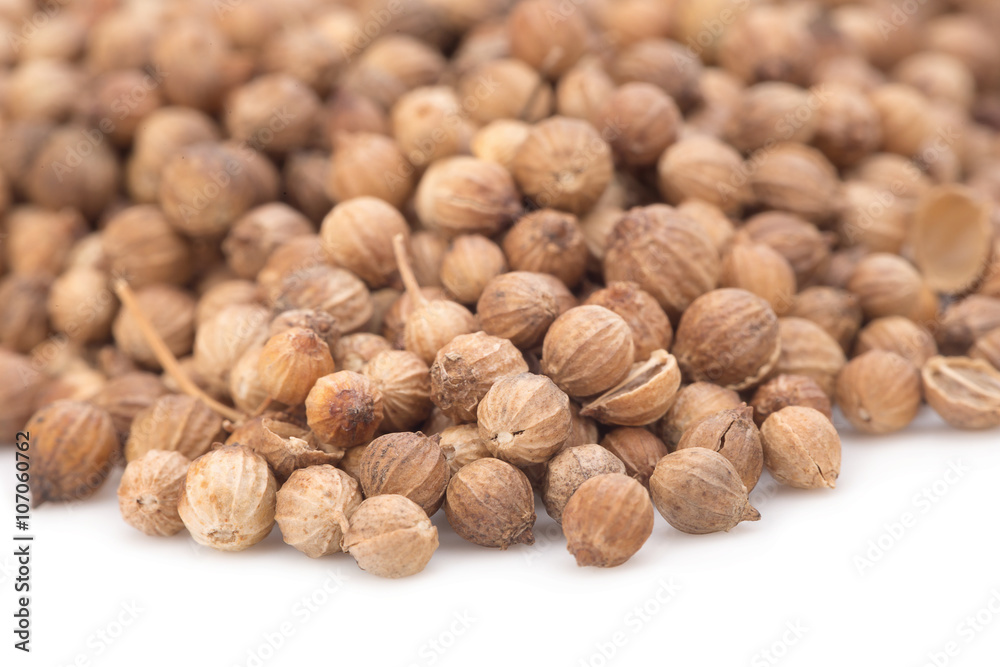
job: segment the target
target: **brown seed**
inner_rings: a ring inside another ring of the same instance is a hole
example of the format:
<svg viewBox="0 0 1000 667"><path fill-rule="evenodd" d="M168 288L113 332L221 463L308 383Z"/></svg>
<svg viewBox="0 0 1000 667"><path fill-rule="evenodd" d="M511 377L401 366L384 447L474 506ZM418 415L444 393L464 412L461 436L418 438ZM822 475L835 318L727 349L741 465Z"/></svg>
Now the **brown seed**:
<svg viewBox="0 0 1000 667"><path fill-rule="evenodd" d="M753 193L744 174L744 164L741 155L731 146L713 137L695 135L683 138L663 152L657 166L659 191L667 202L676 205L690 199L701 200L716 206L727 214L736 214L753 201Z"/></svg>
<svg viewBox="0 0 1000 667"><path fill-rule="evenodd" d="M686 533L701 534L730 530L742 521L755 521L760 519L760 513L750 505L747 490L736 470L724 456L709 449L695 447L670 453L658 463L650 480L650 490L654 506L673 527Z"/></svg>
<svg viewBox="0 0 1000 667"><path fill-rule="evenodd" d="M528 368L522 355L510 341L480 332L458 336L439 350L430 369L431 400L456 423L471 422L477 420L477 409L480 402L495 382L501 378L527 372Z"/></svg>
<svg viewBox="0 0 1000 667"><path fill-rule="evenodd" d="M789 316L809 320L817 324L838 342L845 351L850 351L863 320L863 313L856 297L845 290L832 287L818 286L803 289L795 296L795 304Z"/></svg>
<svg viewBox="0 0 1000 667"><path fill-rule="evenodd" d="M482 235L474 234L458 236L444 255L440 267L440 282L455 299L464 304L474 304L480 297L487 284L494 278L507 271L507 260L500 246Z"/></svg>
<svg viewBox="0 0 1000 667"><path fill-rule="evenodd" d="M391 111L392 133L403 153L414 166L423 167L437 160L461 153L468 145L473 125L463 119L465 112L454 89L447 86L428 86L414 89L401 96Z"/></svg>
<svg viewBox="0 0 1000 667"><path fill-rule="evenodd" d="M362 372L365 366L381 352L392 350L392 344L382 336L369 333L355 333L340 338L332 350L336 368L357 372Z"/></svg>
<svg viewBox="0 0 1000 667"><path fill-rule="evenodd" d="M466 465L478 459L491 457L489 450L479 435L477 424L462 424L446 428L439 434L439 445L449 465L452 476Z"/></svg>
<svg viewBox="0 0 1000 667"><path fill-rule="evenodd" d="M581 416L594 418L603 423L624 426L641 426L655 422L666 413L680 385L681 375L676 359L664 350L655 350L648 360L634 364L628 376L618 384L586 405L581 411Z"/></svg>
<svg viewBox="0 0 1000 667"><path fill-rule="evenodd" d="M783 374L777 376L758 388L750 403L754 411L753 417L759 428L769 416L785 407L793 406L808 407L815 409L832 421L832 413L831 398L813 378L801 375L789 375Z"/></svg>
<svg viewBox="0 0 1000 667"><path fill-rule="evenodd" d="M603 289L596 291L587 298L584 305L593 305L602 306L621 316L630 327L635 348L635 361L643 361L649 358L655 350L669 350L673 337L673 331L669 318L653 297L633 282L613 282Z"/></svg>
<svg viewBox="0 0 1000 667"><path fill-rule="evenodd" d="M111 416L103 409L79 401L59 400L38 410L22 429L30 436L33 484L32 489L32 503L36 506L48 501L67 501L83 499L92 495L103 485L119 452L119 443Z"/></svg>
<svg viewBox="0 0 1000 667"><path fill-rule="evenodd" d="M230 305L251 305L260 303L260 295L257 284L248 280L234 279L232 280L223 280L209 287L202 293L195 310L195 321L196 327L210 319L224 308Z"/></svg>
<svg viewBox="0 0 1000 667"><path fill-rule="evenodd" d="M783 256L788 262L795 273L797 284L801 287L809 284L825 271L830 261L831 252L830 248L831 240L828 235L821 232L811 223L799 216L782 211L767 211L750 217L741 229L753 241L765 244Z"/></svg>
<svg viewBox="0 0 1000 667"><path fill-rule="evenodd" d="M614 171L610 148L595 128L585 121L559 116L553 116L536 124L520 147L511 166L514 178L524 194L541 207L551 207L579 215L591 209L612 179Z"/></svg>
<svg viewBox="0 0 1000 667"><path fill-rule="evenodd" d="M327 345L331 353L340 339L340 329L335 319L326 312L308 309L286 311L278 315L271 321L268 331L268 338L273 337L290 329L298 327L310 330L319 336Z"/></svg>
<svg viewBox="0 0 1000 667"><path fill-rule="evenodd" d="M516 346L522 349L530 349L541 343L553 321L576 304L576 300L563 283L551 275L515 271L498 276L487 284L477 304L477 316L485 333L509 339Z"/></svg>
<svg viewBox="0 0 1000 667"><path fill-rule="evenodd" d="M716 413L703 418L689 427L685 432L677 446L678 451L693 447L702 447L722 454L735 468L748 491L752 491L759 479L763 465L763 453L760 434L753 420L753 409L744 405L743 407Z"/></svg>
<svg viewBox="0 0 1000 667"><path fill-rule="evenodd" d="M593 477L582 484L568 501L564 514L562 525L567 538L567 549L576 558L578 566L614 567L623 564L639 550L652 533L654 522L653 506L648 492L638 481L619 473L610 473Z"/></svg>
<svg viewBox="0 0 1000 667"><path fill-rule="evenodd" d="M272 336L264 346L258 360L258 372L261 385L272 399L291 406L296 406L303 403L318 379L334 372L335 366L328 345L320 336L310 329L294 327Z"/></svg>
<svg viewBox="0 0 1000 667"><path fill-rule="evenodd" d="M451 479L448 486L445 504L445 511L448 522L459 536L478 545L505 550L513 544L534 544L532 529L536 518L534 507L534 495L530 484L524 473L509 464L494 458L484 458L472 462L461 468Z"/></svg>
<svg viewBox="0 0 1000 667"><path fill-rule="evenodd" d="M416 503L431 517L441 506L450 476L450 469L436 438L429 438L418 432L387 434L373 440L364 451L359 465L360 481L366 497L382 494L401 494Z"/></svg>
<svg viewBox="0 0 1000 667"><path fill-rule="evenodd" d="M17 352L26 353L45 340L49 333L46 303L51 281L48 276L36 274L28 275L11 274L0 280L0 346Z"/></svg>
<svg viewBox="0 0 1000 667"><path fill-rule="evenodd" d="M364 365L362 373L372 381L382 397L383 419L379 428L384 431L401 431L412 430L426 419L432 407L429 368L418 356L411 352L395 350L387 350L378 353Z"/></svg>
<svg viewBox="0 0 1000 667"><path fill-rule="evenodd" d="M284 72L269 74L263 74L233 91L229 96L223 117L230 136L235 140L253 145L260 144L267 152L282 154L309 142L316 128L321 103L315 92L302 81ZM280 131L274 132L276 108L281 108L283 121ZM263 137L270 137L270 141L264 142Z"/></svg>
<svg viewBox="0 0 1000 667"><path fill-rule="evenodd" d="M937 346L932 335L926 329L907 318L899 316L891 316L873 320L860 331L854 349L855 357L874 349L878 349L895 353L911 362L919 370L930 358L937 355Z"/></svg>
<svg viewBox="0 0 1000 667"><path fill-rule="evenodd" d="M781 353L775 366L772 371L772 375L803 375L814 379L828 395L833 396L838 375L847 361L840 345L818 325L808 320L791 317L779 319L779 329L781 344Z"/></svg>
<svg viewBox="0 0 1000 667"><path fill-rule="evenodd" d="M590 478L609 473L617 473L624 474L626 470L624 464L606 448L596 444L588 444L565 449L548 463L543 488L542 499L547 512L557 523L562 523L563 513L567 503L581 485Z"/></svg>
<svg viewBox="0 0 1000 667"><path fill-rule="evenodd" d="M307 396L305 404L309 427L324 444L343 449L365 443L371 439L382 420L383 414L381 393L367 377L351 371L339 371L319 379Z"/></svg>
<svg viewBox="0 0 1000 667"><path fill-rule="evenodd" d="M229 267L242 279L253 280L265 265L270 254L277 248L292 238L311 234L313 230L311 223L303 214L284 203L273 202L253 208L237 220L226 236L221 246Z"/></svg>
<svg viewBox="0 0 1000 667"><path fill-rule="evenodd" d="M368 444L353 447L345 450L344 456L338 464L339 468L346 473L360 484L360 461Z"/></svg>
<svg viewBox="0 0 1000 667"><path fill-rule="evenodd" d="M684 314L676 333L674 352L685 377L697 381L710 381L731 389L740 390L751 387L761 381L774 367L782 350L778 319L769 304L759 297L743 290L733 289L718 289L696 299Z"/></svg>
<svg viewBox="0 0 1000 667"><path fill-rule="evenodd" d="M845 366L837 381L836 402L848 420L859 430L865 433L876 434L888 433L901 430L911 423L918 413L922 401L921 380L918 370L907 360L895 354L881 350L872 350L854 359Z"/></svg>
<svg viewBox="0 0 1000 667"><path fill-rule="evenodd" d="M195 363L201 373L212 386L228 387L230 371L247 350L262 345L266 340L269 315L267 310L261 306L247 304L229 306L220 311L213 317L199 325L195 334L194 351Z"/></svg>
<svg viewBox="0 0 1000 667"><path fill-rule="evenodd" d="M324 265L315 265L292 272L282 279L277 291L273 306L275 313L297 309L310 309L324 311L335 319L343 334L360 330L373 315L373 306L371 296L364 282L347 270Z"/></svg>
<svg viewBox="0 0 1000 667"><path fill-rule="evenodd" d="M103 341L108 337L118 308L118 303L108 286L108 275L102 271L90 268L73 268L63 273L52 283L48 296L47 309L50 322L54 330L65 334L68 338L85 343L94 343Z"/></svg>
<svg viewBox="0 0 1000 667"><path fill-rule="evenodd" d="M1000 372L984 361L959 357L939 357L928 360L922 371L925 393L929 404L944 420L954 427L964 429L985 429L1000 426Z"/></svg>
<svg viewBox="0 0 1000 667"><path fill-rule="evenodd" d="M529 0L517 4L507 19L507 31L512 55L527 63L540 72L549 76L558 77L571 67L586 53L588 33L587 21L577 12L562 13L558 3L553 0ZM559 16L559 21L553 21L552 16Z"/></svg>
<svg viewBox="0 0 1000 667"><path fill-rule="evenodd" d="M671 448L675 448L688 427L702 418L719 411L737 408L743 403L736 391L706 382L695 382L680 389L668 411L655 430Z"/></svg>
<svg viewBox="0 0 1000 667"><path fill-rule="evenodd" d="M655 298L671 318L678 318L696 298L716 287L720 271L719 255L710 237L699 224L663 204L648 207L631 209L616 225L609 239L603 265L605 282L628 281L636 283Z"/></svg>
<svg viewBox="0 0 1000 667"><path fill-rule="evenodd" d="M668 451L664 442L644 428L622 427L609 432L599 443L624 463L626 473L648 488L649 484L649 478L652 474L656 464L662 457L667 455Z"/></svg>
<svg viewBox="0 0 1000 667"><path fill-rule="evenodd" d="M737 288L745 290L765 299L779 316L786 314L792 309L797 289L795 272L783 256L766 244L747 242L738 242L733 244L723 256L719 284L723 287Z"/></svg>
<svg viewBox="0 0 1000 667"><path fill-rule="evenodd" d="M241 551L261 541L269 534L274 523L276 496L276 481L265 460L247 449L239 446L226 446L198 458L189 468L178 505L179 516L197 543L222 551Z"/></svg>
<svg viewBox="0 0 1000 667"><path fill-rule="evenodd" d="M824 155L815 149L798 143L789 142L777 145L765 154L749 178L755 197L767 207L787 211L814 221L824 221L837 212L837 203L840 189L837 171Z"/></svg>
<svg viewBox="0 0 1000 667"><path fill-rule="evenodd" d="M249 420L236 427L226 441L225 445L241 445L265 459L274 473L278 483L284 483L295 470L318 465L334 465L342 459L344 450L331 447L323 448L318 447L315 436L300 424L288 420L283 414L266 413L263 415Z"/></svg>
<svg viewBox="0 0 1000 667"><path fill-rule="evenodd" d="M346 473L329 465L317 465L296 470L277 492L275 517L284 541L313 559L341 551L341 541L349 526L349 520L363 500L358 483Z"/></svg>
<svg viewBox="0 0 1000 667"><path fill-rule="evenodd" d="M858 264L848 284L848 289L857 297L866 316L870 318L898 315L915 319L914 314L920 309L922 296L929 291L916 269L904 259L895 255L884 253L875 253L863 258Z"/></svg>
<svg viewBox="0 0 1000 667"><path fill-rule="evenodd" d="M686 112L697 106L701 100L700 81L703 70L700 59L691 57L688 47L668 39L654 38L639 41L622 50L614 60L611 67L614 78L619 84L638 81L653 84L667 92L677 103L681 110Z"/></svg>
<svg viewBox="0 0 1000 667"><path fill-rule="evenodd" d="M335 264L351 271L373 288L381 287L389 283L397 273L392 247L392 238L401 233L407 241L409 237L409 228L404 218L393 206L378 198L366 196L346 200L336 205L323 220L320 233L324 249Z"/></svg>
<svg viewBox="0 0 1000 667"><path fill-rule="evenodd" d="M162 380L155 374L143 372L130 372L109 379L91 400L94 405L107 411L110 415L122 442L128 437L134 419L140 411L150 406L160 397L168 392Z"/></svg>
<svg viewBox="0 0 1000 667"><path fill-rule="evenodd" d="M361 569L380 577L399 578L416 574L423 570L439 544L437 530L417 504L402 496L389 494L372 497L361 503L350 518L350 525L342 540L342 548L353 556Z"/></svg>
<svg viewBox="0 0 1000 667"><path fill-rule="evenodd" d="M572 421L568 397L549 378L528 372L503 378L494 383L480 403L478 409L479 433L492 455L519 466L545 462L561 449L571 433Z"/></svg>
<svg viewBox="0 0 1000 667"><path fill-rule="evenodd" d="M117 491L120 512L126 523L150 536L171 536L185 528L177 509L181 491L191 461L179 452L153 450L132 461L126 467Z"/></svg>
<svg viewBox="0 0 1000 667"><path fill-rule="evenodd" d="M380 199L398 209L406 203L414 189L415 181L412 167L407 161L394 139L383 135L366 132L339 133L334 140L335 145L326 179L326 193L335 203L361 197L371 197Z"/></svg>
<svg viewBox="0 0 1000 667"><path fill-rule="evenodd" d="M521 210L521 204L513 179L506 169L494 163L466 156L456 156L437 161L429 167L421 179L414 200L418 218L428 228L449 237L474 233L491 236L504 229Z"/></svg>
<svg viewBox="0 0 1000 667"><path fill-rule="evenodd" d="M154 329L175 357L181 357L191 353L195 335L195 299L185 291L168 285L151 285L137 291L135 295L140 311L146 315ZM113 327L114 338L119 348L135 361L147 367L159 370L160 364L131 311L123 308L115 320Z"/></svg>
<svg viewBox="0 0 1000 667"><path fill-rule="evenodd" d="M585 271L588 257L586 244L576 216L551 209L541 209L527 214L518 220L504 238L503 250L513 269L519 271L528 271L553 275L569 287L574 287L579 283Z"/></svg>
<svg viewBox="0 0 1000 667"><path fill-rule="evenodd" d="M733 146L744 153L752 153L762 148L773 146L777 127L781 129L781 138L801 143L810 143L817 129L818 115L801 113L800 109L810 108L810 103L815 104L807 90L798 86L779 81L765 81L753 85L743 90L740 100L741 113L733 118L733 123L726 134ZM795 122L788 122L788 118L795 118Z"/></svg>
<svg viewBox="0 0 1000 667"><path fill-rule="evenodd" d="M681 114L673 98L656 85L642 82L632 82L620 86L610 97L600 111L599 127L608 132L611 137L611 146L618 159L626 165L641 167L654 165L667 147L676 140L681 124Z"/></svg>
<svg viewBox="0 0 1000 667"><path fill-rule="evenodd" d="M130 462L141 458L148 452L154 450L176 451L190 460L196 459L208 451L212 445L222 437L223 419L199 400L185 395L169 394L157 398L154 403L138 411L133 419L124 451L126 460Z"/></svg>
<svg viewBox="0 0 1000 667"><path fill-rule="evenodd" d="M551 326L545 336L542 355L542 370L562 389L574 397L592 396L615 386L627 376L634 361L634 346L628 324L616 313L600 306L585 305L572 308L556 319Z"/></svg>
<svg viewBox="0 0 1000 667"><path fill-rule="evenodd" d="M828 417L809 407L790 406L770 415L761 428L765 465L774 478L781 483L797 488L833 488L840 472L841 458L841 444L839 435Z"/></svg>

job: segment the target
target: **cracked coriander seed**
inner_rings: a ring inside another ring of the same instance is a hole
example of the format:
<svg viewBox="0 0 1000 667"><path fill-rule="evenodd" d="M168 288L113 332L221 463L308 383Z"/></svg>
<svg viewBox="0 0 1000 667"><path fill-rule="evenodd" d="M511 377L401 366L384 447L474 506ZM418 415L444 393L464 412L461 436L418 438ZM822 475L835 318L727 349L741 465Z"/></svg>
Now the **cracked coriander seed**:
<svg viewBox="0 0 1000 667"><path fill-rule="evenodd" d="M829 417L809 407L789 406L774 413L767 418L761 428L761 440L763 444L764 463L770 473L778 482L797 488L833 488L840 472L841 458L841 440Z"/></svg>

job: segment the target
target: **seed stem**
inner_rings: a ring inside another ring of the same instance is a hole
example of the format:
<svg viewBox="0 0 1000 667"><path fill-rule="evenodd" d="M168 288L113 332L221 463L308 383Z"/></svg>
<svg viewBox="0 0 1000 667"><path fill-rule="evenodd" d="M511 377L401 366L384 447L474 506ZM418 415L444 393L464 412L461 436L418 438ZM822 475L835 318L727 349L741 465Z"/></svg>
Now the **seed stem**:
<svg viewBox="0 0 1000 667"><path fill-rule="evenodd" d="M211 409L226 418L239 423L246 419L246 415L215 400L198 387L186 374L175 357L140 307L133 291L125 280L118 278L113 283L113 289L125 308L132 316L145 340L163 369L171 376L184 393L200 400Z"/></svg>
<svg viewBox="0 0 1000 667"><path fill-rule="evenodd" d="M414 274L409 261L405 245L405 239L403 234L396 234L393 239L393 245L395 257L400 274L407 293L414 302L414 306L425 307L428 302L426 298L423 294Z"/></svg>

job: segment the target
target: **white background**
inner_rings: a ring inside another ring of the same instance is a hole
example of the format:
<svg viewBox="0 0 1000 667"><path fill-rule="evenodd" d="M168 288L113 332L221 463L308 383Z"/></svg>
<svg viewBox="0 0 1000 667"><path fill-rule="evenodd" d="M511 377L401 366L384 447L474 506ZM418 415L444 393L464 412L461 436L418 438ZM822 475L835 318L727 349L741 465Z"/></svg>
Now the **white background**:
<svg viewBox="0 0 1000 667"><path fill-rule="evenodd" d="M577 568L557 528L538 503L537 545L500 552L465 543L448 529L442 511L435 516L442 545L422 574L403 580L382 580L364 573L344 553L314 561L284 544L276 528L264 542L240 554L219 553L196 546L184 533L167 539L146 537L120 520L115 494L120 471L92 500L72 505L48 505L34 511L32 576L33 650L29 657L12 649L13 546L0 558L4 620L0 664L141 666L368 665L648 665L969 666L996 665L1000 654L1000 433L959 434L926 413L904 434L873 439L844 431L843 467L837 490L809 492L778 487L766 474L751 498L764 517L725 534L692 537L674 530L658 515L652 537L632 561L612 570ZM4 513L13 516L13 448L5 447L1 487ZM0 534L6 545L14 532L12 517Z"/></svg>

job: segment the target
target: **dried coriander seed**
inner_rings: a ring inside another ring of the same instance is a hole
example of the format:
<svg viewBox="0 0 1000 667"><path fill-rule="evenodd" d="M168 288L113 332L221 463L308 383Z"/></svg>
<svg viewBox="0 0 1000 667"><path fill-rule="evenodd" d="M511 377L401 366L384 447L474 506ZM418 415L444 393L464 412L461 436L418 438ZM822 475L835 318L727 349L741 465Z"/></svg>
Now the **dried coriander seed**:
<svg viewBox="0 0 1000 667"><path fill-rule="evenodd" d="M720 411L737 408L743 403L738 393L708 382L695 382L679 390L665 416L658 422L656 432L674 449L688 427L702 418Z"/></svg>
<svg viewBox="0 0 1000 667"><path fill-rule="evenodd" d="M630 327L635 348L635 361L645 361L656 350L668 350L673 340L673 329L667 315L652 296L631 282L613 282L603 289L597 290L587 298L584 304L602 306L621 316Z"/></svg>
<svg viewBox="0 0 1000 667"><path fill-rule="evenodd" d="M591 396L610 389L626 378L634 361L634 345L629 327L623 318L602 306L584 306L569 309L553 322L545 336L542 354L542 371L551 378L562 390L575 397Z"/></svg>
<svg viewBox="0 0 1000 667"><path fill-rule="evenodd" d="M472 462L461 468L451 479L448 486L445 504L445 511L448 522L458 535L474 544L504 550L515 544L533 544L534 540L532 530L536 517L534 509L534 495L530 484L524 473L509 464L495 458L484 458Z"/></svg>
<svg viewBox="0 0 1000 667"><path fill-rule="evenodd" d="M231 445L208 453L193 462L188 471L178 504L178 513L195 541L202 545L223 551L241 551L263 540L271 532L274 522L277 485L266 460L244 447Z"/></svg>
<svg viewBox="0 0 1000 667"><path fill-rule="evenodd" d="M544 208L526 214L517 221L504 237L503 251L514 270L551 274L568 287L575 287L581 280L586 268L588 257L587 247L576 216L553 209Z"/></svg>
<svg viewBox="0 0 1000 667"><path fill-rule="evenodd" d="M558 523L562 523L563 512L567 503L581 485L590 478L609 473L625 473L624 463L608 450L598 444L586 444L580 446L567 448L548 462L543 488L542 499L547 513Z"/></svg>
<svg viewBox="0 0 1000 667"><path fill-rule="evenodd" d="M937 355L937 346L932 335L922 326L905 317L897 316L889 316L871 321L859 333L853 349L856 357L875 348L895 353L913 363L916 368L922 368L929 359Z"/></svg>
<svg viewBox="0 0 1000 667"><path fill-rule="evenodd" d="M599 443L624 463L626 473L648 488L650 478L659 460L669 452L662 440L645 429L632 427L621 427L609 432Z"/></svg>
<svg viewBox="0 0 1000 667"><path fill-rule="evenodd" d="M311 329L295 327L270 337L258 357L258 370L260 385L272 399L293 406L303 403L318 379L335 372L334 362L327 343Z"/></svg>
<svg viewBox="0 0 1000 667"><path fill-rule="evenodd" d="M496 277L486 285L477 305L477 316L484 331L491 335L509 339L516 346L522 349L530 349L540 344L552 323L569 309L577 305L575 297L562 282L553 276L529 272L513 271Z"/></svg>
<svg viewBox="0 0 1000 667"><path fill-rule="evenodd" d="M382 395L372 381L363 375L350 371L339 371L319 379L311 389L305 401L306 414L309 426L322 443L342 449L365 443L371 439L383 418Z"/></svg>
<svg viewBox="0 0 1000 667"><path fill-rule="evenodd" d="M80 401L58 400L38 410L22 429L31 435L34 484L32 488L32 503L36 506L48 501L67 501L85 498L95 493L104 483L119 452L119 442L112 416L105 410Z"/></svg>
<svg viewBox="0 0 1000 667"><path fill-rule="evenodd" d="M778 319L769 304L759 297L743 290L727 288L713 291L695 300L682 317L675 336L674 353L685 377L697 381L709 381L734 390L740 390L752 387L768 375L777 363L782 350Z"/></svg>
<svg viewBox="0 0 1000 667"><path fill-rule="evenodd" d="M590 478L579 487L566 504L562 523L567 539L567 548L576 559L578 566L614 567L623 564L639 550L652 533L654 522L653 505L648 491L634 479L619 473L609 473Z"/></svg>
<svg viewBox="0 0 1000 667"><path fill-rule="evenodd" d="M670 453L658 463L650 480L650 490L654 506L674 528L692 534L703 534L730 530L742 521L756 521L760 519L760 513L750 505L747 490L735 468L723 455L698 446Z"/></svg>
<svg viewBox="0 0 1000 667"><path fill-rule="evenodd" d="M811 408L790 405L770 415L761 427L765 466L774 478L781 483L798 488L833 488L840 472L841 456L841 444L839 435L827 416Z"/></svg>
<svg viewBox="0 0 1000 667"><path fill-rule="evenodd" d="M424 569L439 545L437 530L419 506L403 496L387 494L375 496L362 502L350 517L349 527L342 538L342 548L355 559L361 569L378 576L389 578L399 578L416 574Z"/></svg>
<svg viewBox="0 0 1000 667"><path fill-rule="evenodd" d="M431 386L428 366L415 353L399 350L385 350L375 355L364 365L362 373L371 380L382 396L383 418L379 428L384 431L404 431L413 429L426 419L432 407L431 394Z"/></svg>
<svg viewBox="0 0 1000 667"><path fill-rule="evenodd" d="M366 447L359 464L359 474L361 485L367 497L382 494L403 495L419 505L429 517L441 507L450 476L450 469L436 437L430 438L418 433L395 433L384 435L374 440Z"/></svg>
<svg viewBox="0 0 1000 667"><path fill-rule="evenodd" d="M548 377L526 373L503 378L494 383L478 406L478 421L479 433L492 455L516 465L522 466L546 461L559 451L571 434L572 424L569 398Z"/></svg>
<svg viewBox="0 0 1000 667"><path fill-rule="evenodd" d="M343 471L328 465L316 465L294 471L277 492L275 518L285 542L312 558L333 554L341 551L341 541L349 526L349 520L363 500L358 482Z"/></svg>
<svg viewBox="0 0 1000 667"><path fill-rule="evenodd" d="M922 370L924 390L929 404L944 420L954 427L965 429L983 429L1000 426L1000 372L984 361L958 357L943 357L937 356L929 360Z"/></svg>
<svg viewBox="0 0 1000 667"><path fill-rule="evenodd" d="M895 432L904 428L914 420L922 402L921 378L919 372L910 362L896 354L880 350L873 350L854 359L845 366L837 379L836 392L837 403L848 420L859 430L865 433L876 434Z"/></svg>
<svg viewBox="0 0 1000 667"><path fill-rule="evenodd" d="M120 512L125 522L149 536L171 536L185 528L176 508L191 460L176 451L150 450L140 457L132 460L126 467L117 491Z"/></svg>
<svg viewBox="0 0 1000 667"><path fill-rule="evenodd" d="M441 263L439 273L440 282L457 301L464 304L474 304L479 300L486 286L491 280L507 271L507 260L502 249L495 243L486 237L478 234L466 234L454 239L449 249L444 253Z"/></svg>
<svg viewBox="0 0 1000 667"><path fill-rule="evenodd" d="M785 407L793 406L808 407L815 409L832 421L831 397L812 378L801 375L789 375L783 374L775 377L757 389L750 403L754 412L753 417L759 428L769 416Z"/></svg>
<svg viewBox="0 0 1000 667"><path fill-rule="evenodd" d="M223 431L223 419L199 400L185 395L169 394L157 398L153 404L139 411L132 422L124 452L127 461L137 460L151 450L177 451L191 461L207 452L212 445L220 439Z"/></svg>
<svg viewBox="0 0 1000 667"><path fill-rule="evenodd" d="M527 372L528 368L522 355L510 341L480 332L458 336L439 350L430 369L431 400L447 415L458 423L476 421L478 404L496 381L501 378Z"/></svg>

